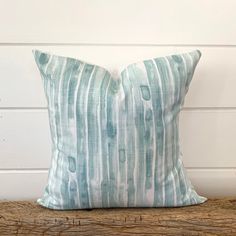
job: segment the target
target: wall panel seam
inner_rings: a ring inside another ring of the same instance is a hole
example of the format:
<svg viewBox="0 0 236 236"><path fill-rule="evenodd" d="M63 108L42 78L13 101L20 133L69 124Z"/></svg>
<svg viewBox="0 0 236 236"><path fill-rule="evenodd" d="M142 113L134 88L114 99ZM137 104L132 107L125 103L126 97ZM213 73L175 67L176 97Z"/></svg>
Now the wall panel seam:
<svg viewBox="0 0 236 236"><path fill-rule="evenodd" d="M213 47L220 48L225 47L229 48L236 47L236 44L188 44L165 44L145 43L56 43L50 42L46 43L34 42L23 42L25 43L20 42L16 43L6 42L0 42L0 46L48 46L96 46L121 47L121 46L128 47Z"/></svg>
<svg viewBox="0 0 236 236"><path fill-rule="evenodd" d="M182 111L220 111L218 112L223 111L221 112L228 111L236 111L236 107L185 107L180 110ZM46 111L48 107L44 106L46 107L0 107L0 111L2 112L6 111L29 111L33 110L42 111Z"/></svg>
<svg viewBox="0 0 236 236"><path fill-rule="evenodd" d="M12 169L8 168L9 169L0 169L0 174L8 174L10 173L15 174L22 173L20 174L37 173L48 173L49 168L23 168L15 169L17 168ZM236 171L236 167L185 167L186 170L189 171L224 171Z"/></svg>

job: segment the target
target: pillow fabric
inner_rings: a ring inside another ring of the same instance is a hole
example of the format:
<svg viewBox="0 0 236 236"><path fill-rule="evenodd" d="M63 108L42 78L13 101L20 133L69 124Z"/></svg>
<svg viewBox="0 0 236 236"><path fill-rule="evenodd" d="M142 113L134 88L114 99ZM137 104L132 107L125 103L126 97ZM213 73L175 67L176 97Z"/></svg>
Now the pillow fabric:
<svg viewBox="0 0 236 236"><path fill-rule="evenodd" d="M201 54L199 50L195 50L188 53L159 57L138 62L128 65L115 80L108 70L100 66L69 57L60 56L37 50L32 50L41 75L47 100L52 142L52 157L48 177L48 183L45 189L43 197L37 200L40 205L53 209L77 209L123 207L172 207L199 204L204 202L208 199L197 194L188 177L183 165L179 141L179 114L196 66L200 58Z"/></svg>

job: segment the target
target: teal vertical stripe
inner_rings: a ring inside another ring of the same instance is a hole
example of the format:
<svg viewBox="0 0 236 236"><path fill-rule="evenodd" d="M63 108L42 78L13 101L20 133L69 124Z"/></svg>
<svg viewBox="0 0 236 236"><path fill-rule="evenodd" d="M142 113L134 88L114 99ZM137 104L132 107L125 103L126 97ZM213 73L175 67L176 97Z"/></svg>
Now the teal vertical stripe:
<svg viewBox="0 0 236 236"><path fill-rule="evenodd" d="M81 208L90 208L91 205L89 197L89 191L88 174L87 161L89 161L89 158L87 148L87 134L86 123L87 117L83 115L86 114L87 110L86 102L88 98L87 98L86 94L88 87L89 82L91 77L92 77L92 73L94 69L94 66L90 65L85 65L78 89L76 105L76 116L77 122L76 120L77 128L77 155L79 166L79 170L81 170L77 172L78 184L80 191L80 196ZM86 155L88 159L86 162Z"/></svg>
<svg viewBox="0 0 236 236"><path fill-rule="evenodd" d="M135 141L136 143L135 145L139 148L135 148L138 150L135 154L135 168L136 172L134 176L135 176L136 181L136 205L140 205L145 202L145 198L144 193L145 189L144 185L145 181L145 132L144 107L142 98L142 94L140 97L140 82L141 83L138 72L133 66L129 66L131 67L128 67L129 78L128 78L130 82L133 86L133 92L134 114L135 112L134 121L137 139L136 137ZM147 92L145 98L147 99ZM141 89L142 93L144 89Z"/></svg>
<svg viewBox="0 0 236 236"><path fill-rule="evenodd" d="M107 123L107 108L106 110L107 105L106 103L108 90L110 81L111 81L111 76L107 73L106 73L103 80L101 85L100 96L101 100L100 101L100 119L101 139L101 146L102 164L101 162L102 168L102 175L101 188L102 206L107 207L111 206L110 205L109 197L110 193L109 182L109 161L108 146L107 129L106 131Z"/></svg>
<svg viewBox="0 0 236 236"><path fill-rule="evenodd" d="M149 60L144 62L146 69L147 73L147 77L150 85L151 91L152 103L152 107L155 122L154 124L155 126L155 134L154 134L156 142L156 150L154 150L155 154L156 154L155 158L154 177L154 200L153 204L154 206L163 205L163 188L159 183L163 181L162 178L163 178L162 173L162 167L161 163L163 162L164 142L163 137L164 139L164 126L162 116L163 116L162 107L163 96L162 95L163 91L161 91L162 87L159 80L160 80L158 72L155 65L153 61ZM159 119L155 119L157 117Z"/></svg>
<svg viewBox="0 0 236 236"><path fill-rule="evenodd" d="M119 187L118 194L119 192L119 202L120 206L125 207L126 207L128 203L127 188L127 159L127 139L126 118L126 109L125 102L122 102L123 97L125 96L125 92L123 87L121 84L119 92L117 95L119 98L118 102L119 106L118 115L118 151L119 171L118 175Z"/></svg>
<svg viewBox="0 0 236 236"><path fill-rule="evenodd" d="M125 105L126 119L127 134L126 141L127 149L126 153L127 161L127 205L129 207L134 207L136 203L135 192L135 160L136 156L135 147L135 124L134 122L135 120L133 94L133 88L131 83L130 82L129 77L128 70L125 70L125 73L123 73L122 81L122 85L124 90L125 96L124 101Z"/></svg>
<svg viewBox="0 0 236 236"><path fill-rule="evenodd" d="M107 125L106 127L108 143L108 156L109 162L108 160L109 166L109 202L111 207L115 207L119 206L118 202L117 189L118 182L117 167L117 163L118 157L116 156L118 147L117 146L117 142L118 136L117 131L118 123L117 125L115 106L115 95L117 91L117 87L118 85L115 80L111 78L108 89L107 94L106 111L107 109Z"/></svg>

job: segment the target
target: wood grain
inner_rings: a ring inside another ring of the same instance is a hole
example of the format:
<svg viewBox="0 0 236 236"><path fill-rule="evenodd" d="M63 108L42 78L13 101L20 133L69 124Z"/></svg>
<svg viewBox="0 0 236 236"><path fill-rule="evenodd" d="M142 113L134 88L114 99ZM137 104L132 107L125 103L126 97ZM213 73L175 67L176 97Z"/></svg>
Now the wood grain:
<svg viewBox="0 0 236 236"><path fill-rule="evenodd" d="M77 210L71 211L54 211L40 206L34 201L4 201L0 202L0 235L134 235L203 235L236 235L236 199L228 197L220 199L210 199L206 202L200 205L175 208L136 208L122 209L124 208L110 209Z"/></svg>

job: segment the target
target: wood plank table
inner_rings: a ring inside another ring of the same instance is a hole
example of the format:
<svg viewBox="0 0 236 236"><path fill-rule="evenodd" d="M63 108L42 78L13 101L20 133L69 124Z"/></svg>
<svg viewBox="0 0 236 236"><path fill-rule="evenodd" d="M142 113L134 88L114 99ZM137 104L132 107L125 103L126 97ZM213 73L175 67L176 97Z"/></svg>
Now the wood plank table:
<svg viewBox="0 0 236 236"><path fill-rule="evenodd" d="M40 206L34 201L0 201L0 235L92 235L182 235L236 235L236 198L229 197L220 199L210 199L206 202L200 205L172 208L132 208L126 209L122 208L110 209L77 210L63 211L50 210Z"/></svg>

